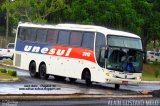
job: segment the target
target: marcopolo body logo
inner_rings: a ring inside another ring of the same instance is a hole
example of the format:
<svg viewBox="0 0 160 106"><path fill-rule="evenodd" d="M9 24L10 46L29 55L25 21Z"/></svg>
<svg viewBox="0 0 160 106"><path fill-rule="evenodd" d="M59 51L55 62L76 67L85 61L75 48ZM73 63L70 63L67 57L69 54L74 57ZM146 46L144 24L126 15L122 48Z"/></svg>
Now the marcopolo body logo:
<svg viewBox="0 0 160 106"><path fill-rule="evenodd" d="M50 48L45 47L35 46L25 45L24 50L24 51L29 52L36 53L47 54L51 55L64 56L69 56L72 50L72 48L67 48L57 47L49 49Z"/></svg>

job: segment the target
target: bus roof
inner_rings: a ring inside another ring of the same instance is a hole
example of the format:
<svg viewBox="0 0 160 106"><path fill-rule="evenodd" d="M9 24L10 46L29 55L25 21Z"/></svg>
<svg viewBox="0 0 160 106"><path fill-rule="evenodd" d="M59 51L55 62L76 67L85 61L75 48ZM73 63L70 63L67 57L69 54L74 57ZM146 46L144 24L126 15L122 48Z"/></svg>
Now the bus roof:
<svg viewBox="0 0 160 106"><path fill-rule="evenodd" d="M91 31L98 32L102 33L107 36L109 34L113 35L122 36L137 38L141 38L140 37L134 34L122 31L114 30L99 26L93 25L89 25L73 24L60 24L54 25L40 24L36 24L27 22L23 23L20 22L18 26L18 27L22 26L23 27L34 27L38 28L36 27L41 28L51 28L69 30L74 30L87 31Z"/></svg>

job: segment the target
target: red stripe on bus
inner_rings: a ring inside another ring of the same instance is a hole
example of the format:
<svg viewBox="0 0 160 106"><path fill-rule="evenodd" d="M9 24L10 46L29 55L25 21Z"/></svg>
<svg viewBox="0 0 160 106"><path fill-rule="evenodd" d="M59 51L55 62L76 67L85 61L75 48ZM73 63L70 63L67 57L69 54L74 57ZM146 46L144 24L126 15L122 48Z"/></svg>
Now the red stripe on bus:
<svg viewBox="0 0 160 106"><path fill-rule="evenodd" d="M94 52L91 50L83 48L78 48L70 47L66 46L68 47L64 46L66 47L62 46L55 46L51 48L50 48L49 52L46 54L56 56L67 57L81 59L87 60L92 62L96 62L95 58L94 57Z"/></svg>

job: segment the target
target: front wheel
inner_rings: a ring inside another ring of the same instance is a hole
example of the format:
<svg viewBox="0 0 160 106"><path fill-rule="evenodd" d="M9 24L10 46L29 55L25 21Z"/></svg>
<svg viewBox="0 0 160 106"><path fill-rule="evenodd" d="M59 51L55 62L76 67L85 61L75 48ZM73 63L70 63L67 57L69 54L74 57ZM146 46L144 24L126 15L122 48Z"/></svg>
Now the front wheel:
<svg viewBox="0 0 160 106"><path fill-rule="evenodd" d="M39 68L39 75L41 79L48 79L49 76L46 72L46 65L45 64L41 64Z"/></svg>
<svg viewBox="0 0 160 106"><path fill-rule="evenodd" d="M86 85L87 86L91 86L92 84L91 79L91 75L89 71L87 69L85 72L84 70L83 77L84 81L85 79Z"/></svg>
<svg viewBox="0 0 160 106"><path fill-rule="evenodd" d="M115 88L117 91L120 87L120 84L115 84Z"/></svg>

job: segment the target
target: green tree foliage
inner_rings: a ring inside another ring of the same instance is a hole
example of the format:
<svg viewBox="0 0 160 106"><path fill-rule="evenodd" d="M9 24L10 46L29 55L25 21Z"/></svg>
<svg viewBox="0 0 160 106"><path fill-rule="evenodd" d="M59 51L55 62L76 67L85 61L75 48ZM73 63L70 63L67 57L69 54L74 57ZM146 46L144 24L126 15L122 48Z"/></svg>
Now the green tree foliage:
<svg viewBox="0 0 160 106"><path fill-rule="evenodd" d="M16 24L20 21L26 21L42 23L66 23L66 22L70 23L91 24L99 25L114 29L122 30L138 34L142 37L144 49L146 50L146 46L147 44L150 40L160 38L160 0L12 0L12 2L9 0L4 1L6 2L1 2L3 10L4 9L9 9L10 13L10 18L11 22Z"/></svg>
<svg viewBox="0 0 160 106"><path fill-rule="evenodd" d="M25 21L41 23L46 23L47 21L47 16L50 15L50 14L60 10L64 8L65 8L66 4L65 6L64 0L15 0L11 2L10 0L5 0L7 1L3 4L2 8L5 9L11 10L10 11L10 18L11 16L13 20L17 23L17 21Z"/></svg>
<svg viewBox="0 0 160 106"><path fill-rule="evenodd" d="M70 15L71 16L67 17L72 22L87 24L93 24L105 26L111 28L122 30L124 30L132 32L141 33L141 31L139 27L144 21L138 16L136 12L133 8L131 0L76 0L72 2L70 6Z"/></svg>

